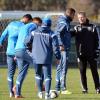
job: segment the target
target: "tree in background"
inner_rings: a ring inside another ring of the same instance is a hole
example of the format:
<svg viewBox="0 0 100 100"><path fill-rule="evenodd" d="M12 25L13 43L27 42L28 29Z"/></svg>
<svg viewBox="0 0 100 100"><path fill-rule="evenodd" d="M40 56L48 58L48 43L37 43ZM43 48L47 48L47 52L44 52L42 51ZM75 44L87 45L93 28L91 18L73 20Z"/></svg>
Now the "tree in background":
<svg viewBox="0 0 100 100"><path fill-rule="evenodd" d="M76 9L78 11L86 11L86 12L90 18L95 21L95 20L99 21L100 19L100 0L0 0L0 10L21 10L28 11L26 10L31 11L62 11L67 7L72 7Z"/></svg>
<svg viewBox="0 0 100 100"><path fill-rule="evenodd" d="M66 4L66 0L1 0L0 4L1 6L0 10L1 9L2 10L36 10L43 11L41 10L45 11L43 10L47 11L54 10L52 11L56 10L54 11L60 11L65 9Z"/></svg>
<svg viewBox="0 0 100 100"><path fill-rule="evenodd" d="M69 7L73 7L78 11L85 11L86 12L88 17L92 19L94 21L99 21L99 15L100 17L99 13L100 15L100 0L68 0L67 6Z"/></svg>

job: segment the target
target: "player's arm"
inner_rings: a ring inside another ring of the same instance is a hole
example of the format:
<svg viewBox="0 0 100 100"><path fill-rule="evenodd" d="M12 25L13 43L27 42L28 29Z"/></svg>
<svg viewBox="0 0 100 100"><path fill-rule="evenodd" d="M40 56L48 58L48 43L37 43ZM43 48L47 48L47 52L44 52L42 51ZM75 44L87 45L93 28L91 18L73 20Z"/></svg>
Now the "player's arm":
<svg viewBox="0 0 100 100"><path fill-rule="evenodd" d="M95 41L95 48L96 52L95 57L98 58L99 56L99 39L98 34L99 34L97 30L97 29L96 25L94 29L94 33L95 37L94 35Z"/></svg>
<svg viewBox="0 0 100 100"><path fill-rule="evenodd" d="M8 34L8 27L7 27L2 34L0 38L0 46L2 46L3 41L4 41Z"/></svg>
<svg viewBox="0 0 100 100"><path fill-rule="evenodd" d="M31 34L31 32L37 29L37 25L35 24L31 26L30 25L30 29L29 27L28 33Z"/></svg>
<svg viewBox="0 0 100 100"><path fill-rule="evenodd" d="M63 31L64 31L66 26L64 25L66 24L60 24L56 27L55 34L57 35L59 46L61 51L64 51L64 47L61 37L62 33L63 35Z"/></svg>
<svg viewBox="0 0 100 100"><path fill-rule="evenodd" d="M95 35L94 33L95 37L95 43L96 41L95 46L96 44L95 48L98 49L99 45L99 39L98 34L99 34L97 30L97 27L95 27L94 31Z"/></svg>
<svg viewBox="0 0 100 100"><path fill-rule="evenodd" d="M52 42L53 50L57 60L58 60L58 63L60 61L61 57L61 55L59 45L57 36L55 35L56 34L52 35Z"/></svg>
<svg viewBox="0 0 100 100"><path fill-rule="evenodd" d="M28 35L27 35L24 41L25 44L27 49L30 51L32 50L33 37L34 37L32 33L34 32L32 32Z"/></svg>

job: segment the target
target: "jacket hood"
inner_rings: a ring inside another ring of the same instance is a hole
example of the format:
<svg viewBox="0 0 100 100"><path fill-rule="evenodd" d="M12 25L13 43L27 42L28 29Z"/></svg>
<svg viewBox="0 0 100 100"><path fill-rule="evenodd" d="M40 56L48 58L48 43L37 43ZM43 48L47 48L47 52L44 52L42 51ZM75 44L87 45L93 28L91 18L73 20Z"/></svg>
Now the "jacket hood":
<svg viewBox="0 0 100 100"><path fill-rule="evenodd" d="M44 33L49 33L51 30L51 28L47 26L41 25L43 26L39 27L39 30Z"/></svg>
<svg viewBox="0 0 100 100"><path fill-rule="evenodd" d="M69 24L72 20L69 16L61 15L60 17L59 15L58 22L69 22Z"/></svg>

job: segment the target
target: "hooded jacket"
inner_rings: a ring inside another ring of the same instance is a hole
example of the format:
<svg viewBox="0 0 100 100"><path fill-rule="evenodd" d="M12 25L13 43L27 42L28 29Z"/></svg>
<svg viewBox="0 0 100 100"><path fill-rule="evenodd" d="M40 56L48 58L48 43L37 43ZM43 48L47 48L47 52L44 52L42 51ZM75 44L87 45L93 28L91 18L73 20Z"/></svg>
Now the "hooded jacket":
<svg viewBox="0 0 100 100"><path fill-rule="evenodd" d="M15 48L18 37L18 34L21 27L24 26L24 23L20 21L14 21L10 23L9 24L6 28L2 34L0 38L0 44L1 46L3 42L8 36L8 41L7 50L6 54L9 55L15 55Z"/></svg>
<svg viewBox="0 0 100 100"><path fill-rule="evenodd" d="M32 56L36 64L51 64L52 62L53 50L54 52L54 53L57 59L60 59L61 57L59 49L58 41L57 37L49 27L45 26L42 26L36 29L36 30L31 32L30 36L26 37L25 41L26 45L28 43L32 43Z"/></svg>
<svg viewBox="0 0 100 100"><path fill-rule="evenodd" d="M55 28L55 33L56 33L58 37L59 45L63 45L65 50L69 49L71 44L71 40L70 27L70 22L72 21L70 17L67 16L67 17L63 15L61 16L59 16L57 23L56 30Z"/></svg>
<svg viewBox="0 0 100 100"><path fill-rule="evenodd" d="M18 35L18 39L16 44L15 51L24 50L28 47L24 44L25 37L31 33L31 31L35 30L38 26L34 23L32 22L29 23L20 28Z"/></svg>

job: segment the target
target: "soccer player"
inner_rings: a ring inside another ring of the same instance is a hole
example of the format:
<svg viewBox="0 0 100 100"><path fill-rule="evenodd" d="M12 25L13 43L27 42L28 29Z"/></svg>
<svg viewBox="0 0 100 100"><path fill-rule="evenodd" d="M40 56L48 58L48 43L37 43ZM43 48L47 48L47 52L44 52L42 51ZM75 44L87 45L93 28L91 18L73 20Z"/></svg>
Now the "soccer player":
<svg viewBox="0 0 100 100"><path fill-rule="evenodd" d="M32 20L33 21L29 23L20 28L18 36L18 38L15 49L16 52L15 53L18 64L18 68L19 72L16 80L16 85L15 98L23 98L23 96L21 94L21 89L23 81L27 73L28 68L30 63L32 63L33 62L31 57L28 53L27 51L27 47L24 43L25 39L26 36L30 34L31 31L35 30L38 26L39 24L40 26L41 20L42 19L35 17L37 18L33 18Z"/></svg>
<svg viewBox="0 0 100 100"><path fill-rule="evenodd" d="M72 8L68 8L67 10L66 8L65 14L61 16L59 16L55 32L55 34L58 34L59 48L60 46L61 56L61 61L59 65L57 66L56 73L56 89L59 93L61 89L61 94L71 94L71 92L67 90L66 85L66 77L68 66L68 61L69 53L71 42L71 36L69 28L70 30L70 23L73 19L75 14L75 10Z"/></svg>
<svg viewBox="0 0 100 100"><path fill-rule="evenodd" d="M35 69L36 75L36 81L38 88L38 96L41 100L43 98L42 85L43 87L42 80L42 73L44 74L45 88L45 99L49 99L50 97L50 93L49 95L51 84L51 71L52 59L53 49L55 54L55 55L58 60L58 63L61 57L58 43L58 39L55 34L51 31L50 26L51 28L51 19L49 18L44 18L41 27L40 27L34 31L32 31L30 36L28 37L26 38L28 38L26 43L30 42L31 41L33 43L32 48L32 54L33 60L35 60L36 65L37 65Z"/></svg>
<svg viewBox="0 0 100 100"><path fill-rule="evenodd" d="M3 42L6 38L7 36L8 38L8 43L7 50L6 55L7 53L7 58L8 72L8 79L7 77L9 89L10 95L10 97L14 96L13 89L13 78L15 73L16 67L16 62L14 58L15 58L15 48L17 40L18 34L18 32L20 28L21 27L26 23L28 23L32 17L31 16L30 14L25 14L27 15L24 15L22 19L19 21L13 21L9 24L8 25L2 34L0 38L0 45L1 47Z"/></svg>

